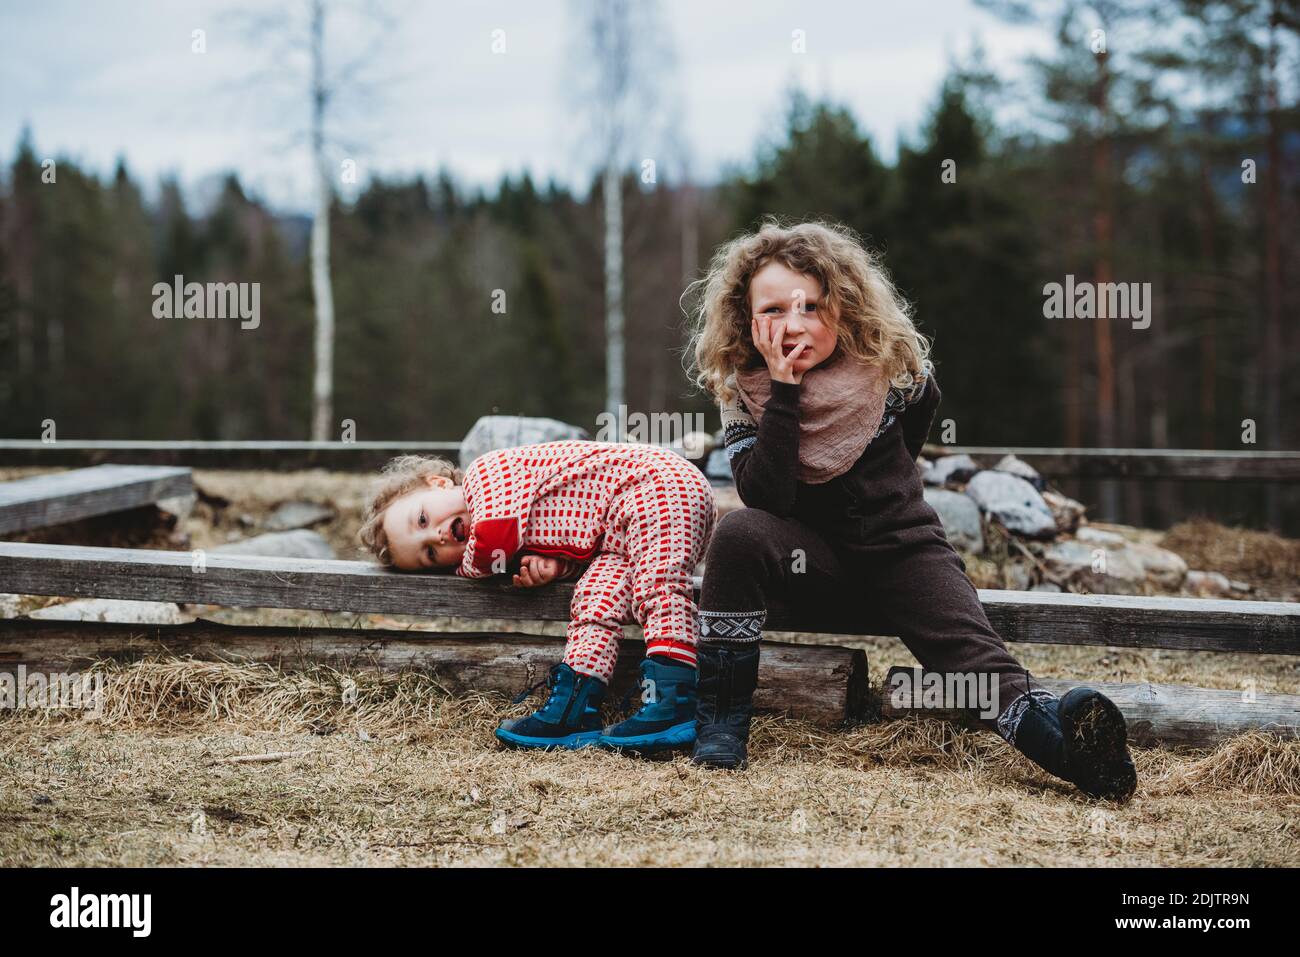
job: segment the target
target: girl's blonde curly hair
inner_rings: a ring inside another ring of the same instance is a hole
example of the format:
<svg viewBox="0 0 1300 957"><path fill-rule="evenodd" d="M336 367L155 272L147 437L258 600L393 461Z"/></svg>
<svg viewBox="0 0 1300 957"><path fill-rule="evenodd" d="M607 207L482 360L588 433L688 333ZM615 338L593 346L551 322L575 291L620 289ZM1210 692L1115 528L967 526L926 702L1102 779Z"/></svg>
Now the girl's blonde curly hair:
<svg viewBox="0 0 1300 957"><path fill-rule="evenodd" d="M396 498L424 486L429 476L439 476L451 479L457 486L463 483L463 472L449 461L439 457L415 455L403 455L393 459L384 466L371 488L358 537L362 545L384 565L393 565L387 537L382 525L385 510Z"/></svg>
<svg viewBox="0 0 1300 957"><path fill-rule="evenodd" d="M698 386L723 404L735 400L737 393L731 377L739 370L759 367L765 363L752 341L749 284L756 271L773 260L817 280L841 350L861 360L883 363L892 384L905 388L914 384L913 376L930 368L930 341L915 327L909 306L896 290L881 261L848 226L817 221L787 225L775 217L765 217L758 231L737 237L716 250L706 275L689 286L683 298L699 295L697 304L688 310L693 327L687 355L694 359L687 371Z"/></svg>

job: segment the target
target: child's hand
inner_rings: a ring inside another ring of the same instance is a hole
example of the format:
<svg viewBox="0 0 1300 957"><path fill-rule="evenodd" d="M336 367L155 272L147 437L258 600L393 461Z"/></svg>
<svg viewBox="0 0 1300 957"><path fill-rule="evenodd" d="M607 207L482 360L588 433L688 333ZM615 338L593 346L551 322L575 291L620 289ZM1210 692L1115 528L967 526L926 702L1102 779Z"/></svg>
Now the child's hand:
<svg viewBox="0 0 1300 957"><path fill-rule="evenodd" d="M794 384L800 384L803 374L794 372L794 363L805 350L804 343L799 343L787 356L782 354L786 319L779 319L774 322L769 316L761 314L751 320L751 334L755 345L765 360L773 380Z"/></svg>
<svg viewBox="0 0 1300 957"><path fill-rule="evenodd" d="M520 572L513 576L513 583L515 587L535 587L547 584L554 580L559 573L561 568L559 560L550 557L535 555L526 555L521 559Z"/></svg>

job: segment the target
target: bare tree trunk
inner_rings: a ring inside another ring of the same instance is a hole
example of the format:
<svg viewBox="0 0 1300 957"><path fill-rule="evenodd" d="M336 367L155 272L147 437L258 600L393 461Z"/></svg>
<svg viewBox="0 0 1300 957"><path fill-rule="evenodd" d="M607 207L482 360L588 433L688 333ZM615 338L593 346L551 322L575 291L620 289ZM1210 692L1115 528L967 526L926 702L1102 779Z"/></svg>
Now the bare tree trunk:
<svg viewBox="0 0 1300 957"><path fill-rule="evenodd" d="M1281 381L1280 365L1282 345L1281 324L1281 299L1282 295L1279 208L1282 197L1279 180L1281 161L1277 67L1278 54L1277 33L1279 18L1278 1L1272 0L1268 49L1268 72L1266 102L1268 121L1267 143L1268 165L1265 182L1265 240L1266 306L1263 360L1262 364L1265 420L1271 448L1282 449L1283 425L1281 411ZM1281 506L1278 488L1270 483L1265 496L1266 523L1274 531L1281 530Z"/></svg>
<svg viewBox="0 0 1300 957"><path fill-rule="evenodd" d="M1113 281L1112 256L1112 234L1113 228L1111 174L1113 145L1110 138L1108 118L1108 83L1107 52L1096 53L1098 75L1096 104L1099 128L1093 151L1094 182L1097 192L1094 220L1094 237L1096 245L1095 281L1098 292L1094 330L1097 355L1097 437L1099 447L1115 447L1115 392L1114 353L1111 329L1112 317L1107 314L1106 297L1100 293L1104 286ZM1102 480L1099 491L1101 510L1109 520L1115 521L1120 503L1114 481Z"/></svg>
<svg viewBox="0 0 1300 957"><path fill-rule="evenodd" d="M1210 165L1208 140L1212 132L1209 113L1204 116L1205 135L1207 140L1201 156L1200 181L1201 205L1201 247L1202 259L1205 264L1205 280L1202 286L1202 299L1204 310L1204 331L1200 339L1201 355L1200 411L1201 415L1201 447L1206 450L1215 448L1217 346L1216 312L1218 307L1216 238L1215 233L1215 204Z"/></svg>
<svg viewBox="0 0 1300 957"><path fill-rule="evenodd" d="M621 179L616 161L611 158L605 167L603 185L605 239L606 359L606 393L605 410L617 417L620 406L625 404L624 358L624 286L622 241L623 237Z"/></svg>
<svg viewBox="0 0 1300 957"><path fill-rule="evenodd" d="M322 0L314 0L312 7L311 38L312 62L312 126L311 133L312 159L316 189L316 203L311 235L311 275L316 314L314 354L313 405L311 436L314 441L327 441L332 433L334 310L329 262L330 244L330 213L332 202L331 178L326 167L324 124L328 95L324 74L324 9Z"/></svg>

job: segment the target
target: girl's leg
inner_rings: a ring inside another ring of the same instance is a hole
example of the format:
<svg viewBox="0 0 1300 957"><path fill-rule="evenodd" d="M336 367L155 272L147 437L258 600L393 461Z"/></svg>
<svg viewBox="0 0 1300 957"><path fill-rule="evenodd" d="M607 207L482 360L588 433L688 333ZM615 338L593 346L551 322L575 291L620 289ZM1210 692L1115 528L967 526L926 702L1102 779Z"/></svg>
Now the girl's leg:
<svg viewBox="0 0 1300 957"><path fill-rule="evenodd" d="M519 748L574 749L596 744L601 737L600 708L616 663L623 622L627 616L631 598L630 565L620 554L605 552L598 555L575 585L567 642L563 661L551 670L547 701L533 714L504 722L496 731L496 737L508 746Z"/></svg>
<svg viewBox="0 0 1300 957"><path fill-rule="evenodd" d="M632 566L625 556L607 551L599 554L591 563L576 584L571 603L566 645L563 662L578 673L593 677L608 685L617 662L620 639L623 635L622 622L629 616L632 600Z"/></svg>
<svg viewBox="0 0 1300 957"><path fill-rule="evenodd" d="M1115 705L1097 691L1076 688L1060 700L1035 682L992 627L962 561L938 527L926 526L895 535L889 548L870 546L856 553L854 576L865 590L865 602L872 612L885 616L925 670L966 679L960 684L969 700L955 703L969 707L981 722L1049 772L1074 783L1092 796L1126 799L1136 786L1136 773L1127 749L1125 721Z"/></svg>
<svg viewBox="0 0 1300 957"><path fill-rule="evenodd" d="M699 680L697 714L697 740L693 761L709 767L736 768L745 766L753 693L757 684L760 640L770 600L777 599L793 602L813 616L833 611L839 600L835 590L845 583L842 567L830 546L811 527L792 519L784 519L758 509L743 509L727 514L718 524L708 551L700 607Z"/></svg>
<svg viewBox="0 0 1300 957"><path fill-rule="evenodd" d="M632 614L644 629L646 656L641 665L642 707L631 717L605 730L600 744L610 747L649 751L688 745L695 740L695 712L697 617L692 577L711 535L716 513L712 489L696 467L683 460L679 469L666 469L627 491L621 506L624 516L620 546L631 561Z"/></svg>

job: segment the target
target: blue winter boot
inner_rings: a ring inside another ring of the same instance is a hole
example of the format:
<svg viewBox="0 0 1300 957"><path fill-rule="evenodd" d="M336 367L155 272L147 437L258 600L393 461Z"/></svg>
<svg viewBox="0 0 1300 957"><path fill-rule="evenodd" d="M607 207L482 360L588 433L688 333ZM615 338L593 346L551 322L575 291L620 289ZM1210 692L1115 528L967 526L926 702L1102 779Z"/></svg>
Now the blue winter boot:
<svg viewBox="0 0 1300 957"><path fill-rule="evenodd" d="M695 741L696 670L688 665L674 663L661 656L648 656L641 663L641 696L643 705L633 716L604 730L598 739L602 747L646 753L666 750L691 744Z"/></svg>
<svg viewBox="0 0 1300 957"><path fill-rule="evenodd" d="M544 705L532 715L505 721L495 732L496 737L509 747L547 749L579 749L596 743L601 733L599 710L606 690L605 684L596 678L578 673L562 662L552 667L549 673L549 695ZM541 684L529 689L516 699L517 704Z"/></svg>

